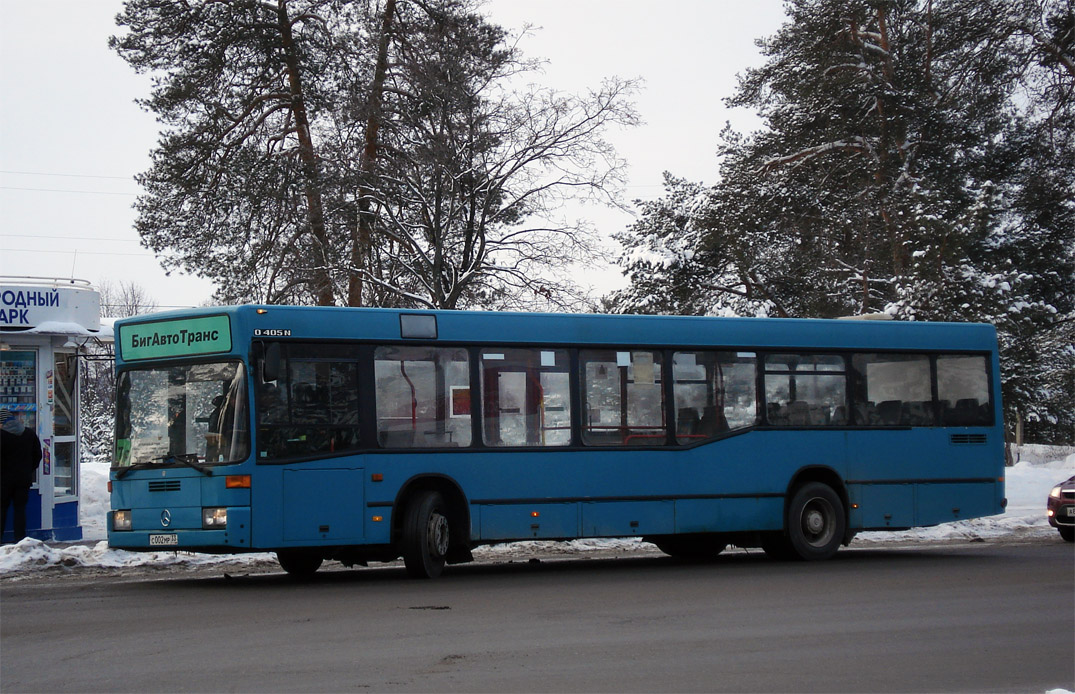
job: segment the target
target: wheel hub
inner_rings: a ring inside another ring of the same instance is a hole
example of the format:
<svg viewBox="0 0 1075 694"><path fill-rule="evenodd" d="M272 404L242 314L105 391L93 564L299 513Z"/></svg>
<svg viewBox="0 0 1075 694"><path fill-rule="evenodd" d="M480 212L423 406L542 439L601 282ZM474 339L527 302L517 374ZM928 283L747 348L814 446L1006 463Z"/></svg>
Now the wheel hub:
<svg viewBox="0 0 1075 694"><path fill-rule="evenodd" d="M832 540L834 530L833 509L824 499L813 498L804 506L801 516L801 527L804 538L809 544L819 547L825 545Z"/></svg>
<svg viewBox="0 0 1075 694"><path fill-rule="evenodd" d="M430 549L434 555L440 557L446 555L448 551L449 539L449 527L446 517L438 513L433 513L429 520L427 535Z"/></svg>

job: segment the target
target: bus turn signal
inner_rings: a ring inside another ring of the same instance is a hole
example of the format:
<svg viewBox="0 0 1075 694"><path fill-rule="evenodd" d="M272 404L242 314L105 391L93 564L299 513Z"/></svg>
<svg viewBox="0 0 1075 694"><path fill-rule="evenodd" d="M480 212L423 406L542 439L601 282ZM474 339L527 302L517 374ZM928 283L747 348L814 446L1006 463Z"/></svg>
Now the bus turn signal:
<svg viewBox="0 0 1075 694"><path fill-rule="evenodd" d="M226 475L225 485L227 489L238 488L243 488L247 489L251 488L251 475Z"/></svg>

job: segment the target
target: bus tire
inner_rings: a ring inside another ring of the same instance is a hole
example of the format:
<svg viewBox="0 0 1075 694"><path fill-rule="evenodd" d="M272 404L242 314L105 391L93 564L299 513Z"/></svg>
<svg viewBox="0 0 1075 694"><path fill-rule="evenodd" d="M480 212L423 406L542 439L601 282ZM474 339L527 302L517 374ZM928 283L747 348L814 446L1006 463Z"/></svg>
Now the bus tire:
<svg viewBox="0 0 1075 694"><path fill-rule="evenodd" d="M838 494L829 486L818 482L810 482L798 489L788 507L786 528L787 538L793 552L800 559L808 561L826 559L834 555L843 541L846 527L846 521L842 502Z"/></svg>
<svg viewBox="0 0 1075 694"><path fill-rule="evenodd" d="M671 535L655 537L649 539L664 553L675 558L695 561L702 561L715 559L727 547L727 543L722 541L717 536L704 535Z"/></svg>
<svg viewBox="0 0 1075 694"><path fill-rule="evenodd" d="M783 532L765 532L761 539L761 546L764 552L769 558L782 561L798 558L788 539Z"/></svg>
<svg viewBox="0 0 1075 694"><path fill-rule="evenodd" d="M276 551L277 559L282 569L292 577L297 578L308 578L313 576L323 563L323 557L318 554L302 549L288 549Z"/></svg>
<svg viewBox="0 0 1075 694"><path fill-rule="evenodd" d="M443 572L450 543L449 523L444 500L440 492L426 491L415 496L406 507L402 535L402 554L407 572L412 578L437 578Z"/></svg>

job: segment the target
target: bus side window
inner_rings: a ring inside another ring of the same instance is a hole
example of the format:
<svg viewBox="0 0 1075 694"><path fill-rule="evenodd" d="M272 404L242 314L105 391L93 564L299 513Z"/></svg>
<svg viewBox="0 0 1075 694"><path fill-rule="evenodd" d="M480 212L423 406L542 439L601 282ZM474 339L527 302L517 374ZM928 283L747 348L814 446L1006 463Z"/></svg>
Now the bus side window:
<svg viewBox="0 0 1075 694"><path fill-rule="evenodd" d="M466 349L417 346L380 346L374 350L374 364L376 384L376 409L378 444L384 448L468 447L471 442L471 398L469 376L469 358Z"/></svg>
<svg viewBox="0 0 1075 694"><path fill-rule="evenodd" d="M838 426L846 422L847 403L846 390L846 369L843 357L836 355L798 354L771 354L766 356L764 362L765 374L764 380L767 422L771 425L792 427L823 426Z"/></svg>
<svg viewBox="0 0 1075 694"><path fill-rule="evenodd" d="M987 357L975 355L942 355L937 357L937 391L942 413L943 424L947 426L990 426L993 421L993 408L989 388Z"/></svg>
<svg viewBox="0 0 1075 694"><path fill-rule="evenodd" d="M259 383L257 392L258 460L309 456L318 453L339 453L357 449L360 445L358 376L357 361L344 347L337 346L288 344L285 348L276 381Z"/></svg>
<svg viewBox="0 0 1075 694"><path fill-rule="evenodd" d="M852 365L855 378L853 394L853 399L856 404L854 425L862 426L932 426L936 424L936 407L932 399L929 355L920 354L879 354L865 353L852 355Z"/></svg>
<svg viewBox="0 0 1075 694"><path fill-rule="evenodd" d="M581 350L580 363L584 410L582 436L584 444L592 446L633 445L663 445L666 440L663 392L661 381L661 354L654 351L600 350Z"/></svg>
<svg viewBox="0 0 1075 694"><path fill-rule="evenodd" d="M487 446L556 446L569 445L571 441L571 407L568 351L564 350L499 348L481 350L480 365L483 440Z"/></svg>
<svg viewBox="0 0 1075 694"><path fill-rule="evenodd" d="M752 426L757 423L756 371L756 357L754 353L738 352L676 352L673 356L673 390L675 401L677 444L687 444L716 437L728 431Z"/></svg>

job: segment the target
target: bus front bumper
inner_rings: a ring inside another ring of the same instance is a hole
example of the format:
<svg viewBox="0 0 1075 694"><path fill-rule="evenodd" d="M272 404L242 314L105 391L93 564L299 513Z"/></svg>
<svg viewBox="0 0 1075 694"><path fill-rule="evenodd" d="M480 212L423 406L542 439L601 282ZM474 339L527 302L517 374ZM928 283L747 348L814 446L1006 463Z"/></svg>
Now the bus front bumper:
<svg viewBox="0 0 1075 694"><path fill-rule="evenodd" d="M169 551L220 552L224 553L250 551L251 547L250 507L227 507L225 526L218 528L202 528L202 508L171 508L167 512L159 509L135 509L128 511L110 511L107 520L109 548L135 551ZM116 513L127 513L130 529L116 529ZM197 517L197 525L192 521Z"/></svg>

